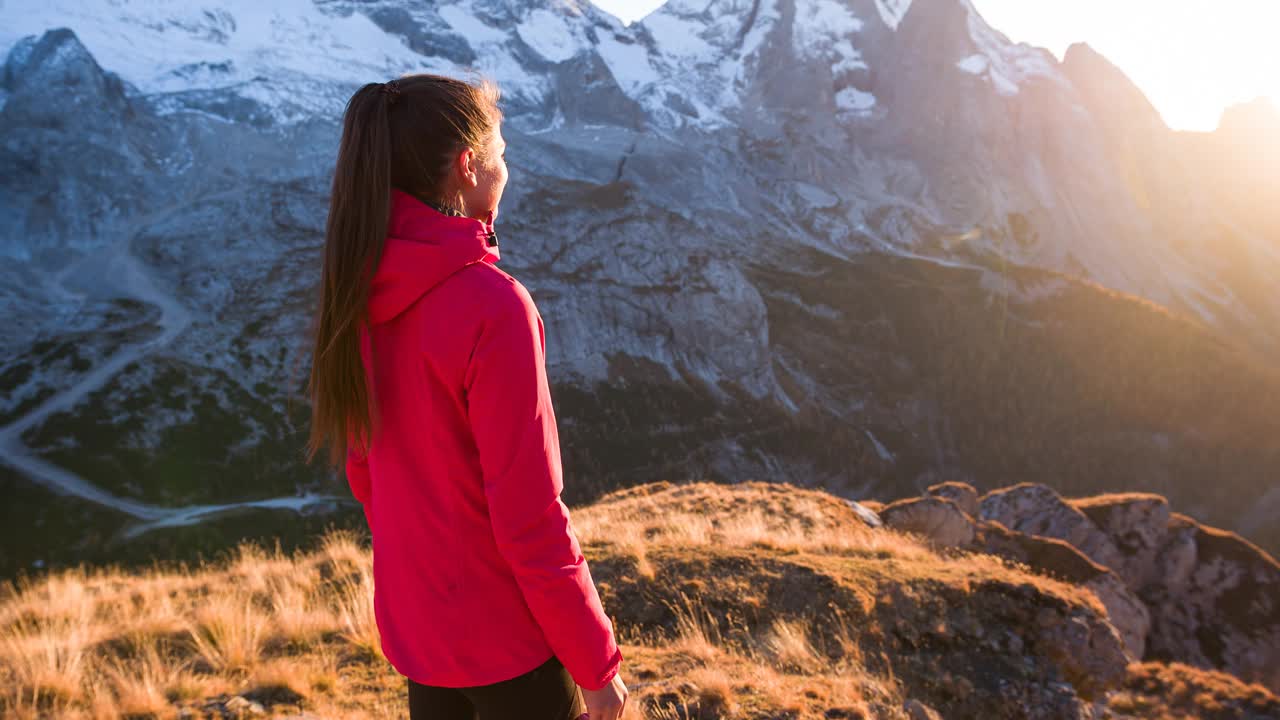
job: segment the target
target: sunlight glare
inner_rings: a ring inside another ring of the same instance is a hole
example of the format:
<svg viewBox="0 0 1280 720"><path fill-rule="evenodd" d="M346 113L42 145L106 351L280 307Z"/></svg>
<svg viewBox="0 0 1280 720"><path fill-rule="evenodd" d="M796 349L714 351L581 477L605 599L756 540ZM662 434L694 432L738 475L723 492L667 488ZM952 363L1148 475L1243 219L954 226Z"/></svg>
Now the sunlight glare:
<svg viewBox="0 0 1280 720"><path fill-rule="evenodd" d="M1213 130L1226 107L1266 96L1280 106L1280 43L1275 36L1280 29L1280 0L1032 0L972 0L988 22L1014 40L1047 48L1061 59L1070 44L1084 41L1117 65L1145 92L1170 126L1177 129ZM626 22L637 20L663 4L662 0L594 0L595 4Z"/></svg>

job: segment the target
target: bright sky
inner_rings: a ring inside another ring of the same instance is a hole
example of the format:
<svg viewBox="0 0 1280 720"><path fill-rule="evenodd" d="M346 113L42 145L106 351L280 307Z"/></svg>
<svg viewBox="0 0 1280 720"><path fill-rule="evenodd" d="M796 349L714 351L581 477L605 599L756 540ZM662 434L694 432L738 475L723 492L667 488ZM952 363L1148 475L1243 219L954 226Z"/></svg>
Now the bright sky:
<svg viewBox="0 0 1280 720"><path fill-rule="evenodd" d="M1280 105L1280 0L972 0L988 22L1014 40L1045 47L1061 58L1070 43L1085 41L1117 65L1144 90L1170 126L1181 129L1213 130L1225 106L1267 96ZM630 23L663 4L663 0L593 0L596 5Z"/></svg>

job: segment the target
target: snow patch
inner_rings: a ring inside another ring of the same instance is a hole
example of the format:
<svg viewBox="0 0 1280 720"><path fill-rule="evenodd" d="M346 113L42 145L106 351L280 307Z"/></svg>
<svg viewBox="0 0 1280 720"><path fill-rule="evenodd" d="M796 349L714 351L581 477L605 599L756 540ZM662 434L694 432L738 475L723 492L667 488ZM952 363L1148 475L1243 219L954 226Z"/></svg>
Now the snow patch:
<svg viewBox="0 0 1280 720"><path fill-rule="evenodd" d="M913 0L876 0L876 7L883 22L892 29L896 30L910 8Z"/></svg>
<svg viewBox="0 0 1280 720"><path fill-rule="evenodd" d="M651 15L645 19L644 23L654 37L659 39L661 50L666 54L695 63L713 63L717 54L717 49L697 33L698 25L664 12L658 12Z"/></svg>
<svg viewBox="0 0 1280 720"><path fill-rule="evenodd" d="M645 47L637 43L623 43L610 34L600 33L597 47L598 51L623 91L632 96L637 90L654 83L660 79L650 62L649 55Z"/></svg>
<svg viewBox="0 0 1280 720"><path fill-rule="evenodd" d="M852 14L848 8L832 0L806 0L796 4L795 26L798 40L811 39L839 38L860 31L863 26L862 21Z"/></svg>
<svg viewBox="0 0 1280 720"><path fill-rule="evenodd" d="M447 5L438 9L438 14L458 34L466 39L473 49L478 49L476 46L504 42L508 39L507 33L501 30L488 25L458 5Z"/></svg>
<svg viewBox="0 0 1280 720"><path fill-rule="evenodd" d="M852 44L852 36L863 29L863 22L845 6L832 0L804 0L796 3L796 13L793 26L793 42L798 56L802 58L828 60L832 62L833 72L838 74L845 71L866 68L860 53Z"/></svg>
<svg viewBox="0 0 1280 720"><path fill-rule="evenodd" d="M979 53L967 57L957 63L958 68L967 73L975 75L982 75L990 65L985 55Z"/></svg>
<svg viewBox="0 0 1280 720"><path fill-rule="evenodd" d="M1035 78L1061 79L1051 55L1046 51L1024 43L1014 44L1005 36L988 25L969 0L964 0L968 10L968 28L977 53L961 60L956 64L961 70L987 79L999 94L1013 97L1019 93L1021 84Z"/></svg>
<svg viewBox="0 0 1280 720"><path fill-rule="evenodd" d="M869 114L876 104L876 97L871 93L863 91L853 87L846 87L837 92L835 96L835 102L838 108L858 114L863 115Z"/></svg>
<svg viewBox="0 0 1280 720"><path fill-rule="evenodd" d="M573 57L582 46L562 17L548 10L536 9L530 13L517 28L517 33L522 40L541 56L551 62L563 62Z"/></svg>
<svg viewBox="0 0 1280 720"><path fill-rule="evenodd" d="M894 455L872 434L870 430L864 429L864 432L872 443L879 457L886 462L894 462Z"/></svg>

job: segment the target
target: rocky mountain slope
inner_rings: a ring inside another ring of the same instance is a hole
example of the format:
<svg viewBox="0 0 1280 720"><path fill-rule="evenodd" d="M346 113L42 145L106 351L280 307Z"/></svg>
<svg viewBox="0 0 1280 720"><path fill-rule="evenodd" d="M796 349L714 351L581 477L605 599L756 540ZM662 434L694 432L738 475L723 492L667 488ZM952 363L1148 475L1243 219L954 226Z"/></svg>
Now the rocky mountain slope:
<svg viewBox="0 0 1280 720"><path fill-rule="evenodd" d="M8 1L1 10L0 179L0 299L14 331L0 338L0 489L19 500L4 507L4 571L106 554L187 552L233 543L248 526L300 537L349 501L338 477L298 462L306 418L304 337L342 103L358 83L412 71L486 70L504 85L512 177L503 205L504 266L530 287L548 324L548 350L571 500L658 478L779 479L859 497L897 497L943 479L962 479L983 490L1033 480L1074 496L1119 490L1158 492L1197 520L1237 530L1269 550L1280 549L1277 427L1280 239L1263 178L1270 164L1249 165L1249 133L1280 133L1266 120L1196 139L1169 131L1131 83L1095 52L1078 46L1060 63L1043 50L1010 43L965 0L676 0L629 27L584 2L461 0L422 7L397 0L94 4ZM1231 177L1255 194L1231 193Z"/></svg>

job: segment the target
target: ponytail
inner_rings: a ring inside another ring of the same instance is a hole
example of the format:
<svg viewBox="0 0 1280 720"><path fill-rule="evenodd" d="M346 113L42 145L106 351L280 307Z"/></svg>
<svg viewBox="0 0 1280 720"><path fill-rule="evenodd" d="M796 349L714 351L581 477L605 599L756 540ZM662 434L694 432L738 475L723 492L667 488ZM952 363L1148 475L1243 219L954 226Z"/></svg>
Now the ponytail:
<svg viewBox="0 0 1280 720"><path fill-rule="evenodd" d="M387 230L391 196L391 147L387 116L389 99L381 83L369 83L359 89L347 104L333 181L327 225L309 390L312 402L312 420L307 452L309 462L326 443L330 446L330 464L337 465L344 461L350 441L367 444L377 415L360 354L360 333L367 330L367 307L372 276L381 255Z"/></svg>

